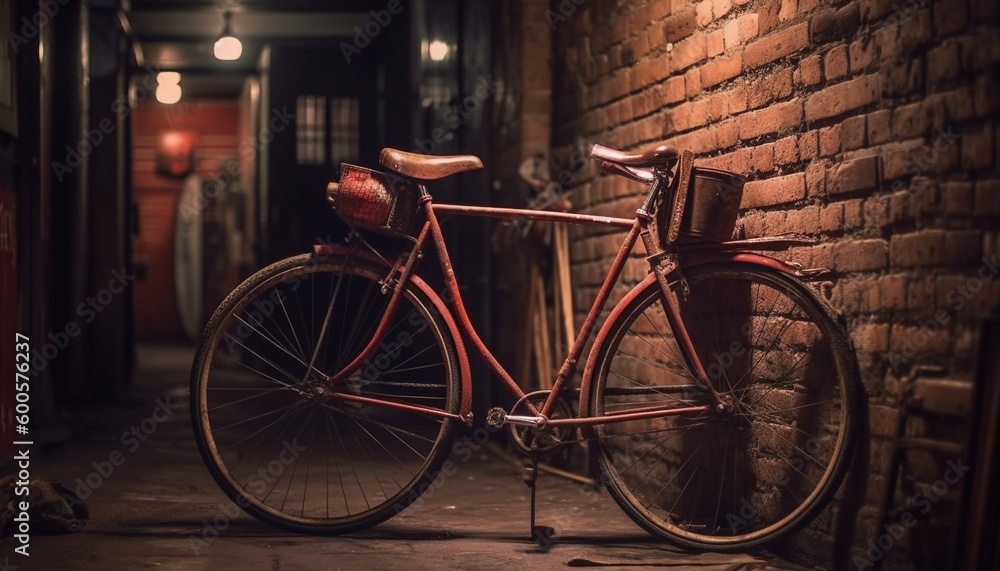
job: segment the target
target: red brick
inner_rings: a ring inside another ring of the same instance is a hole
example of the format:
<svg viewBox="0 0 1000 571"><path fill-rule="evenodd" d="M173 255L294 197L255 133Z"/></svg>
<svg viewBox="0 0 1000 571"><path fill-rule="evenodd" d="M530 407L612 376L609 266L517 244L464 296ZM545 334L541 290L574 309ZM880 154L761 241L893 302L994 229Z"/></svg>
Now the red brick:
<svg viewBox="0 0 1000 571"><path fill-rule="evenodd" d="M862 214L862 199L854 199L843 202L844 212L844 229L847 230L858 228L861 226Z"/></svg>
<svg viewBox="0 0 1000 571"><path fill-rule="evenodd" d="M936 1L933 6L933 21L935 30L939 36L945 36L957 33L964 30L967 24L967 13L965 3L959 2L946 2Z"/></svg>
<svg viewBox="0 0 1000 571"><path fill-rule="evenodd" d="M776 100L784 99L792 94L792 81L793 73L791 67L784 67L775 70L767 76L761 77L749 83L748 88L748 107L754 109Z"/></svg>
<svg viewBox="0 0 1000 571"><path fill-rule="evenodd" d="M788 232L787 223L789 212L783 211L777 211L767 212L764 219L764 229L765 235L777 235Z"/></svg>
<svg viewBox="0 0 1000 571"><path fill-rule="evenodd" d="M648 58L641 61L633 67L632 81L631 90L636 91L646 86L661 80L669 74L669 58L668 54L664 54L654 58Z"/></svg>
<svg viewBox="0 0 1000 571"><path fill-rule="evenodd" d="M829 157L837 154L840 150L841 127L839 124L819 129L819 148L820 156Z"/></svg>
<svg viewBox="0 0 1000 571"><path fill-rule="evenodd" d="M722 29L711 32L708 36L707 43L707 54L709 58L722 54L725 50L724 33Z"/></svg>
<svg viewBox="0 0 1000 571"><path fill-rule="evenodd" d="M838 45L828 51L824 57L824 77L828 82L847 75L848 71L848 54L846 45Z"/></svg>
<svg viewBox="0 0 1000 571"><path fill-rule="evenodd" d="M703 0L697 3L696 7L697 19L697 25L703 27L708 26L712 20L712 0Z"/></svg>
<svg viewBox="0 0 1000 571"><path fill-rule="evenodd" d="M727 57L718 58L708 63L701 67L701 84L703 88L711 87L737 76L741 73L742 67L742 56L738 51L732 55Z"/></svg>
<svg viewBox="0 0 1000 571"><path fill-rule="evenodd" d="M796 0L781 0L781 6L778 15L779 21L783 22L791 19L795 17L796 7Z"/></svg>
<svg viewBox="0 0 1000 571"><path fill-rule="evenodd" d="M757 208L795 202L805 198L805 177L802 172L763 180L748 182L745 187L740 209Z"/></svg>
<svg viewBox="0 0 1000 571"><path fill-rule="evenodd" d="M758 14L754 13L750 14L745 14L737 18L731 20L725 25L724 30L725 48L728 50L742 45L756 36L758 32Z"/></svg>
<svg viewBox="0 0 1000 571"><path fill-rule="evenodd" d="M892 326L890 337L890 350L905 355L916 351L915 359L924 354L944 355L949 353L949 343L950 337L947 331L941 328L937 329L920 326L905 326L897 323Z"/></svg>
<svg viewBox="0 0 1000 571"><path fill-rule="evenodd" d="M707 59L707 37L703 34L697 34L674 45L670 52L671 56L671 67L675 73Z"/></svg>
<svg viewBox="0 0 1000 571"><path fill-rule="evenodd" d="M859 351L869 353L878 353L885 352L888 348L889 328L889 324L883 323L872 323L870 324L860 324L851 329L851 336L855 346ZM893 417L890 423L893 429L895 428L895 418ZM873 425L876 419L873 414Z"/></svg>
<svg viewBox="0 0 1000 571"><path fill-rule="evenodd" d="M766 134L778 132L797 126L801 123L802 115L802 101L796 98L790 101L740 115L737 119L741 139L748 140Z"/></svg>
<svg viewBox="0 0 1000 571"><path fill-rule="evenodd" d="M797 84L806 87L818 84L822 80L821 67L821 59L820 55L816 54L802 59L795 71L797 75Z"/></svg>
<svg viewBox="0 0 1000 571"><path fill-rule="evenodd" d="M845 151L859 149L865 146L866 120L866 116L858 116L845 119L841 125L841 149Z"/></svg>
<svg viewBox="0 0 1000 571"><path fill-rule="evenodd" d="M890 240L890 257L893 267L905 267L941 265L947 263L944 244L946 231L940 230L923 230L911 233L893 235Z"/></svg>
<svg viewBox="0 0 1000 571"><path fill-rule="evenodd" d="M970 127L963 133L960 140L961 150L961 160L962 168L966 170L974 170L987 169L993 166L993 134L990 124Z"/></svg>
<svg viewBox="0 0 1000 571"><path fill-rule="evenodd" d="M874 45L870 38L864 38L852 42L849 47L849 67L852 74L856 74L867 70L873 64L875 53Z"/></svg>
<svg viewBox="0 0 1000 571"><path fill-rule="evenodd" d="M826 194L826 166L825 161L812 161L806 167L804 172L805 176L807 193L808 197L817 197Z"/></svg>
<svg viewBox="0 0 1000 571"><path fill-rule="evenodd" d="M785 232L794 232L804 234L816 234L820 226L820 207L816 205L811 205L800 209L788 211L785 222Z"/></svg>
<svg viewBox="0 0 1000 571"><path fill-rule="evenodd" d="M951 216L971 216L973 212L973 187L972 183L962 182L951 182L945 184L942 193L942 206L945 214Z"/></svg>
<svg viewBox="0 0 1000 571"><path fill-rule="evenodd" d="M816 9L819 5L822 0L798 0L797 14L801 15L806 14Z"/></svg>
<svg viewBox="0 0 1000 571"><path fill-rule="evenodd" d="M775 159L775 163L782 166L789 164L798 162L798 158L797 140L795 136L789 136L776 141L774 151Z"/></svg>
<svg viewBox="0 0 1000 571"><path fill-rule="evenodd" d="M937 215L939 211L938 200L938 187L936 182L921 176L915 176L910 183L910 210L916 214L923 214L932 216Z"/></svg>
<svg viewBox="0 0 1000 571"><path fill-rule="evenodd" d="M886 196L870 197L864 200L863 204L864 226L867 229L880 229L889 225L890 198Z"/></svg>
<svg viewBox="0 0 1000 571"><path fill-rule="evenodd" d="M700 73L698 69L690 69L684 74L685 94L687 98L695 98L701 91Z"/></svg>
<svg viewBox="0 0 1000 571"><path fill-rule="evenodd" d="M918 102L912 104L896 107L893 112L893 136L898 139L905 139L917 137L925 134L928 130L928 119L925 102Z"/></svg>
<svg viewBox="0 0 1000 571"><path fill-rule="evenodd" d="M675 136L667 132L662 136L670 136L672 144L681 149L689 150L697 155L706 153L717 150L719 147L716 137L716 129L701 129Z"/></svg>
<svg viewBox="0 0 1000 571"><path fill-rule="evenodd" d="M910 195L908 191L903 190L894 193L890 195L889 215L889 220L891 224L911 221L914 217L913 209L910 203Z"/></svg>
<svg viewBox="0 0 1000 571"><path fill-rule="evenodd" d="M924 67L919 59L917 60L905 60L901 62L897 62L883 71L883 77L882 88L886 97L896 97L920 91L924 88Z"/></svg>
<svg viewBox="0 0 1000 571"><path fill-rule="evenodd" d="M898 43L899 49L901 53L913 53L925 44L931 41L933 37L932 19L930 14L930 10L922 9L901 20L899 28Z"/></svg>
<svg viewBox="0 0 1000 571"><path fill-rule="evenodd" d="M951 265L972 264L979 260L981 256L981 232L978 230L949 230L945 237L945 254L946 258Z"/></svg>
<svg viewBox="0 0 1000 571"><path fill-rule="evenodd" d="M718 149L725 149L737 144L738 140L738 129L735 120L722 123L715 126L715 130L717 138Z"/></svg>
<svg viewBox="0 0 1000 571"><path fill-rule="evenodd" d="M704 99L683 104L673 109L668 112L668 122L672 125L673 129L679 132L688 130L703 126L707 123L708 103Z"/></svg>
<svg viewBox="0 0 1000 571"><path fill-rule="evenodd" d="M883 175L886 180L891 180L913 174L916 170L911 157L923 149L922 141L913 140L897 143L891 143L883 146L881 149L883 165Z"/></svg>
<svg viewBox="0 0 1000 571"><path fill-rule="evenodd" d="M878 168L877 156L868 156L843 162L834 167L828 174L828 180L827 189L831 194L842 193L874 188L877 184Z"/></svg>
<svg viewBox="0 0 1000 571"><path fill-rule="evenodd" d="M674 76L667 80L664 85L664 90L663 94L665 103L669 104L681 101L685 98L685 82L683 76Z"/></svg>
<svg viewBox="0 0 1000 571"><path fill-rule="evenodd" d="M906 308L906 296L908 281L905 275L900 274L885 275L879 279L880 295L882 304L885 309L892 310L900 310Z"/></svg>
<svg viewBox="0 0 1000 571"><path fill-rule="evenodd" d="M834 266L837 271L846 272L875 270L885 268L888 262L888 243L882 239L869 239L865 240L845 239L835 244L834 255Z"/></svg>
<svg viewBox="0 0 1000 571"><path fill-rule="evenodd" d="M959 122L974 118L976 112L975 108L973 91L969 88L960 88L949 92L933 94L926 99L934 102L935 107L942 109L942 116L946 115L951 122Z"/></svg>
<svg viewBox="0 0 1000 571"><path fill-rule="evenodd" d="M767 144L750 149L751 153L751 161L753 170L757 173L769 173L774 170L774 158L773 145Z"/></svg>
<svg viewBox="0 0 1000 571"><path fill-rule="evenodd" d="M676 43L690 36L697 29L696 12L693 6L689 8L669 16L664 20L662 28L663 28L664 41L670 43Z"/></svg>
<svg viewBox="0 0 1000 571"><path fill-rule="evenodd" d="M737 150L705 160L704 166L710 167L737 173L746 173L750 171L750 152L746 149L737 149Z"/></svg>
<svg viewBox="0 0 1000 571"><path fill-rule="evenodd" d="M997 216L1000 215L1000 180L993 179L991 180L977 181L975 185L974 208L974 212L977 217Z"/></svg>
<svg viewBox="0 0 1000 571"><path fill-rule="evenodd" d="M713 19L720 19L728 13L732 7L732 0L713 0L712 7Z"/></svg>
<svg viewBox="0 0 1000 571"><path fill-rule="evenodd" d="M844 216L843 204L836 203L823 208L820 214L820 230L824 232L837 232L843 230Z"/></svg>
<svg viewBox="0 0 1000 571"><path fill-rule="evenodd" d="M809 160L819 157L818 130L812 130L802 134L799 138L798 145L801 157L804 160Z"/></svg>
<svg viewBox="0 0 1000 571"><path fill-rule="evenodd" d="M892 0L859 0L861 21L868 21L880 19L891 11L892 6L897 4Z"/></svg>
<svg viewBox="0 0 1000 571"><path fill-rule="evenodd" d="M927 54L927 75L928 81L931 86L937 86L957 77L961 72L961 66L959 58L959 44L953 42L931 49Z"/></svg>
<svg viewBox="0 0 1000 571"><path fill-rule="evenodd" d="M808 22L802 22L757 40L746 46L744 53L744 61L746 69L752 69L799 51L809 45Z"/></svg>
<svg viewBox="0 0 1000 571"><path fill-rule="evenodd" d="M848 37L857 30L859 22L859 11L857 2L852 2L837 10L828 9L820 11L812 15L810 19L810 36L813 43L818 45Z"/></svg>
<svg viewBox="0 0 1000 571"><path fill-rule="evenodd" d="M971 77L980 72L988 69L991 61L991 56L989 46L994 43L993 38L981 32L975 36L967 36L958 39L960 47L960 56L962 68L967 75Z"/></svg>
<svg viewBox="0 0 1000 571"><path fill-rule="evenodd" d="M935 282L933 277L923 277L910 280L907 287L907 307L912 308L926 308L935 305ZM891 253L892 247L890 242L890 251Z"/></svg>
<svg viewBox="0 0 1000 571"><path fill-rule="evenodd" d="M880 144L888 141L891 137L891 110L879 110L867 115L867 129L868 141L870 145Z"/></svg>
<svg viewBox="0 0 1000 571"><path fill-rule="evenodd" d="M810 96L805 102L805 117L807 121L814 121L835 116L871 103L877 100L879 96L879 84L877 75L867 75L828 87Z"/></svg>
<svg viewBox="0 0 1000 571"><path fill-rule="evenodd" d="M747 93L745 85L738 84L731 89L725 92L729 102L730 114L736 115L737 114L742 113L748 109L747 102Z"/></svg>

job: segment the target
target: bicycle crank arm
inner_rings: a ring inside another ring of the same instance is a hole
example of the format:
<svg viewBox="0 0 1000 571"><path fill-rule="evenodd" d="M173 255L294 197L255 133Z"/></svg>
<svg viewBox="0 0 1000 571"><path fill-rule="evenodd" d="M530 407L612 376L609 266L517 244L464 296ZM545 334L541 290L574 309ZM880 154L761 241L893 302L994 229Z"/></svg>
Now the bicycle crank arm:
<svg viewBox="0 0 1000 571"><path fill-rule="evenodd" d="M542 427L546 425L548 421L545 417L541 416L511 415L507 414L502 408L496 407L487 412L486 424L494 428L501 428L506 424L531 427Z"/></svg>

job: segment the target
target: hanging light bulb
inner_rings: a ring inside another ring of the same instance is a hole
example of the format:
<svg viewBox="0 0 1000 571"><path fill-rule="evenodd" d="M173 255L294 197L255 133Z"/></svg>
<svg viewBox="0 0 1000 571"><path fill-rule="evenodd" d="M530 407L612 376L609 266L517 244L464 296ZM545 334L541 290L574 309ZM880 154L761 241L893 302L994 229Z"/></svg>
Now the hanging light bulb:
<svg viewBox="0 0 1000 571"><path fill-rule="evenodd" d="M217 59L229 61L239 59L242 52L242 45L239 39L232 35L231 26L231 13L227 11L223 14L224 20L224 26L219 38L216 41L214 45L214 54Z"/></svg>
<svg viewBox="0 0 1000 571"><path fill-rule="evenodd" d="M429 56L432 61L443 61L447 56L449 52L449 47L447 43L439 40L433 40L428 47Z"/></svg>
<svg viewBox="0 0 1000 571"><path fill-rule="evenodd" d="M165 84L159 84L156 89L155 94L157 101L163 104L172 104L176 103L180 100L182 92L181 87L175 83L169 83Z"/></svg>

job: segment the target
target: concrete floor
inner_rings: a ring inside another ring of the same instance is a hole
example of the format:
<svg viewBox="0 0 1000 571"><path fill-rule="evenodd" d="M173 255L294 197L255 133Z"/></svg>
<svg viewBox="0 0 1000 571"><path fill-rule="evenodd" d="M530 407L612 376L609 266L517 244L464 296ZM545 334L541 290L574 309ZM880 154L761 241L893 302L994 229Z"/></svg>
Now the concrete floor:
<svg viewBox="0 0 1000 571"><path fill-rule="evenodd" d="M292 535L270 527L235 509L212 480L199 455L190 430L187 383L193 348L172 346L141 346L132 395L124 405L101 405L74 412L65 420L72 433L70 440L49 450L33 449L32 477L56 480L75 490L82 484L93 491L86 499L91 518L82 531L65 535L31 535L29 558L13 552L17 545L11 537L0 542L0 570L239 569L295 570L388 569L544 569L568 566L598 566L615 568L784 569L793 567L752 555L689 554L653 539L626 517L606 492L543 473L538 480L538 523L556 528L551 548L542 552L528 540L529 494L517 467L495 449L485 448L458 467L459 471L431 496L368 532L333 538ZM163 403L179 406L158 423L145 441L122 440L122 434L149 417ZM119 452L121 463L109 473L107 459Z"/></svg>

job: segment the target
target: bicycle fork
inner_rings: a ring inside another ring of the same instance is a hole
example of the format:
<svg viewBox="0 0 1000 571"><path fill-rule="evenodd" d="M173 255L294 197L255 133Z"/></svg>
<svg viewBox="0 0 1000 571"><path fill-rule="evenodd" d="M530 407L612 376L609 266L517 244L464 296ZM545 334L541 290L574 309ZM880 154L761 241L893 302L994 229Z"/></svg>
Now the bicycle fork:
<svg viewBox="0 0 1000 571"><path fill-rule="evenodd" d="M647 252L651 253L647 260L663 294L664 302L664 311L669 325L674 334L685 363L709 392L718 412L723 412L727 405L712 383L694 347L693 342L683 322L677 290L681 290L682 294L686 297L689 291L688 284L680 269L679 257L676 251L665 251L656 245L648 226L644 226L640 235ZM640 208L639 216L651 220L651 216Z"/></svg>

